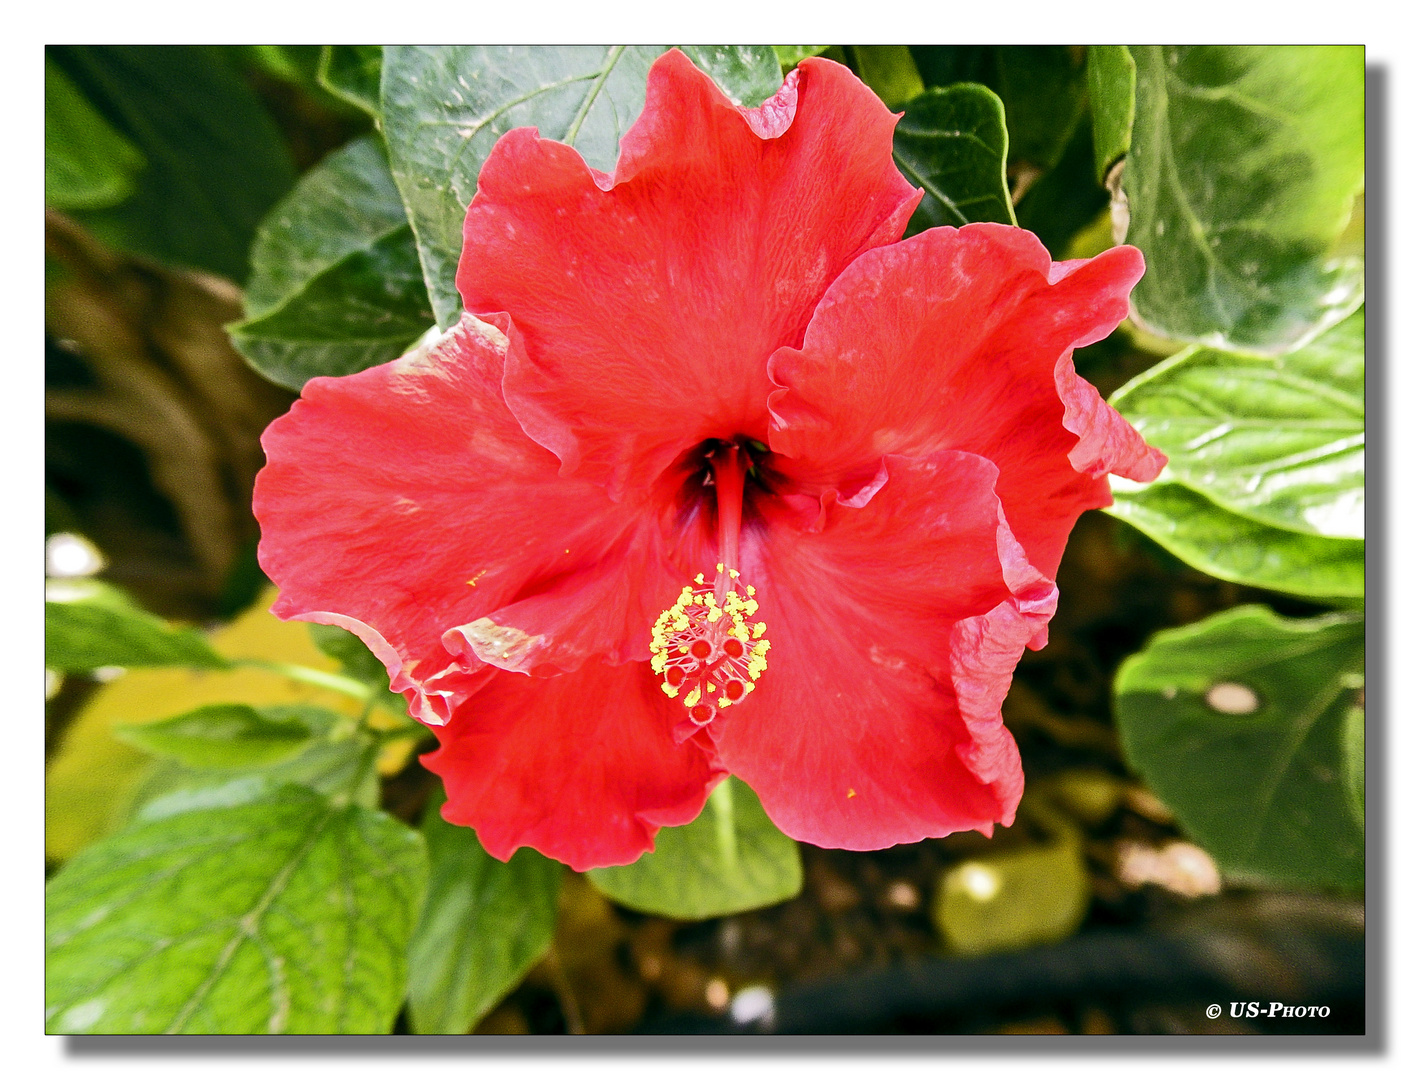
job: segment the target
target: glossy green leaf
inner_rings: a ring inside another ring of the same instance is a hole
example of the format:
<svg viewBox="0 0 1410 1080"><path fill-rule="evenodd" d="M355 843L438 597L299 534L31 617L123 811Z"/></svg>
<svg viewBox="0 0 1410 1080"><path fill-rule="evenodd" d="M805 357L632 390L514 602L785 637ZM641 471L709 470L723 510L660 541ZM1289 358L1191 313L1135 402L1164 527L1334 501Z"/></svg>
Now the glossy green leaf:
<svg viewBox="0 0 1410 1080"><path fill-rule="evenodd" d="M926 192L910 222L910 233L941 225L960 226L975 221L995 221L1013 225L1015 220L1005 177L1007 145L1003 105L993 92L978 84L960 84L944 89L931 89L911 100L895 131L893 147L894 159L906 179Z"/></svg>
<svg viewBox="0 0 1410 1080"><path fill-rule="evenodd" d="M728 777L715 789L700 816L689 825L659 830L654 851L643 854L633 865L592 869L587 875L606 896L629 908L679 919L704 919L770 905L795 897L802 888L801 862L796 843L780 832L768 818L754 793L738 778Z"/></svg>
<svg viewBox="0 0 1410 1080"><path fill-rule="evenodd" d="M199 668L224 668L229 663L212 649L203 636L194 630L175 627L130 603L120 594L95 582L53 582L46 591L45 616L45 666L58 672L83 672L105 667L189 666Z"/></svg>
<svg viewBox="0 0 1410 1080"><path fill-rule="evenodd" d="M1129 152L1135 113L1135 64L1127 47L1119 45L1089 46L1087 58L1088 91L1093 119L1096 179L1099 184L1105 184L1112 166Z"/></svg>
<svg viewBox="0 0 1410 1080"><path fill-rule="evenodd" d="M46 1031L58 1033L380 1033L389 1031L405 992L408 942L425 887L428 861L421 835L384 814L354 806L339 807L309 790L287 786L266 799L234 806L195 810L139 825L99 842L76 856L50 881L46 893Z"/></svg>
<svg viewBox="0 0 1410 1080"><path fill-rule="evenodd" d="M430 882L427 901L411 941L408 1007L412 1030L419 1034L460 1034L469 1031L519 982L550 946L556 924L561 865L528 848L521 848L506 864L491 857L481 848L472 830L446 823L439 812L445 795L439 791L429 804L421 824L430 855Z"/></svg>
<svg viewBox="0 0 1410 1080"><path fill-rule="evenodd" d="M380 117L380 87L382 63L382 47L377 45L324 45L322 49L317 74L318 83L334 95L376 117Z"/></svg>
<svg viewBox="0 0 1410 1080"><path fill-rule="evenodd" d="M1133 313L1143 327L1166 338L1275 354L1293 349L1356 309L1362 296L1362 259L1333 251L1363 186L1364 50L1358 46L1140 46L1131 49L1136 71L1134 127L1120 182L1130 215L1124 240L1143 250L1148 271L1132 293Z"/></svg>
<svg viewBox="0 0 1410 1080"><path fill-rule="evenodd" d="M1134 484L1112 476L1114 502L1107 512L1136 527L1183 561L1204 573L1241 584L1315 598L1350 598L1364 596L1364 541L1314 536L1269 526L1223 509L1201 495L1177 483Z"/></svg>
<svg viewBox="0 0 1410 1080"><path fill-rule="evenodd" d="M898 108L922 92L925 87L909 49L903 45L851 46L850 52L857 67L858 75L889 108Z"/></svg>
<svg viewBox="0 0 1410 1080"><path fill-rule="evenodd" d="M657 46L492 46L422 47L385 47L382 86L383 122L392 168L415 233L427 287L439 326L448 328L458 316L460 301L454 282L466 208L475 192L481 166L500 135L514 127L537 126L541 136L573 145L591 166L610 173L616 162L618 143L644 106L646 77L652 63L665 49ZM739 50L738 64L726 64L714 49L714 72L745 75L743 85L723 84L724 92L742 101L758 94L762 70L776 71L776 59L763 57L764 50Z"/></svg>
<svg viewBox="0 0 1410 1080"><path fill-rule="evenodd" d="M256 227L269 209L294 184L294 168L276 127L246 82L230 68L218 50L191 46L61 46L45 50L114 127L143 153L149 166L139 175L135 193L116 207L83 213L80 219L108 243L168 262L197 267L243 282L248 271L247 255Z"/></svg>
<svg viewBox="0 0 1410 1080"><path fill-rule="evenodd" d="M141 152L104 120L61 69L46 57L44 116L45 204L61 210L95 209L118 204L134 192L136 177L147 164Z"/></svg>
<svg viewBox="0 0 1410 1080"><path fill-rule="evenodd" d="M1194 346L1164 361L1113 394L1110 401L1148 441L1171 458L1158 483L1180 483L1225 509L1270 526L1329 537L1364 538L1364 316L1359 311L1311 343L1286 355L1270 358Z"/></svg>
<svg viewBox="0 0 1410 1080"><path fill-rule="evenodd" d="M1223 612L1194 625L1157 634L1145 650L1124 663L1115 681L1115 712L1128 759L1196 841L1206 848L1226 873L1293 885L1357 887L1363 879L1364 837L1350 805L1363 765L1350 759L1343 729L1348 710L1357 708L1364 667L1364 624L1359 614L1336 614L1314 619L1285 619L1260 606L1246 606Z"/></svg>
<svg viewBox="0 0 1410 1080"><path fill-rule="evenodd" d="M267 378L295 390L313 376L349 374L397 357L434 322L422 278L414 240L379 137L372 135L353 141L308 173L262 224L251 253L252 273L246 296L247 320L230 328L233 343Z"/></svg>
<svg viewBox="0 0 1410 1080"><path fill-rule="evenodd" d="M314 742L314 733L301 718L301 710L296 707L273 706L258 708L244 704L233 703L206 706L160 721L144 724L119 725L115 730L119 737L145 751L196 767L227 768L257 767L282 762L297 756Z"/></svg>
<svg viewBox="0 0 1410 1080"><path fill-rule="evenodd" d="M1019 226L1035 233L1055 259L1082 257L1069 250L1080 235L1101 219L1109 203L1108 193L1092 179L1093 135L1089 117L1083 116L1058 163L1040 176L1016 205L1015 210Z"/></svg>
<svg viewBox="0 0 1410 1080"><path fill-rule="evenodd" d="M734 103L749 108L755 108L774 94L780 87L782 80L780 60L773 49L767 46L691 46L681 46L683 52L699 67L711 77Z"/></svg>

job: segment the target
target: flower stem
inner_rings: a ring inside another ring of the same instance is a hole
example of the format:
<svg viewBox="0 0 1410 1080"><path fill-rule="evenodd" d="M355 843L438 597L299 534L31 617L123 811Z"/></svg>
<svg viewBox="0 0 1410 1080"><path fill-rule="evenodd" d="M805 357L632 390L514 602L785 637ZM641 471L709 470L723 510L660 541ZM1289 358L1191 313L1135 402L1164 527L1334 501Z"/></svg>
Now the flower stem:
<svg viewBox="0 0 1410 1080"><path fill-rule="evenodd" d="M372 691L368 686L352 678L299 665L258 659L236 659L231 662L236 666L266 670L305 684L335 691L365 702L370 702Z"/></svg>

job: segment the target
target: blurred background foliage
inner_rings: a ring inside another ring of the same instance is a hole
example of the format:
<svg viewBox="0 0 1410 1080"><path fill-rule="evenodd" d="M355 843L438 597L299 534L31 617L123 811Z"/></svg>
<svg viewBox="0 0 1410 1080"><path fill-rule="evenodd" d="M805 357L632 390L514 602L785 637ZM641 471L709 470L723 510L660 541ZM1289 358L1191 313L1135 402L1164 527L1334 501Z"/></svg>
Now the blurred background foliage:
<svg viewBox="0 0 1410 1080"><path fill-rule="evenodd" d="M262 431L312 375L342 374L392 359L459 314L453 279L461 219L484 157L503 130L532 123L609 170L660 47L61 47L45 50L46 373L48 1028L55 1031L619 1031L1358 1032L1364 1027L1364 351L1362 226L1364 57L1359 47L873 46L686 47L736 102L755 106L807 55L844 62L897 112L896 165L925 194L910 229L1000 220L1035 231L1056 258L1086 258L1123 239L1148 261L1128 324L1076 356L1077 366L1172 462L1153 485L1115 484L1115 505L1079 521L1057 581L1063 596L1048 648L1021 661L1004 712L1022 751L1029 786L1014 827L867 853L815 850L780 835L736 780L634 866L574 875L528 850L502 865L438 816L440 784L414 760L422 739L371 653L345 631L274 620L249 503ZM1329 1005L1322 1018L1206 1017L1210 1000Z"/></svg>

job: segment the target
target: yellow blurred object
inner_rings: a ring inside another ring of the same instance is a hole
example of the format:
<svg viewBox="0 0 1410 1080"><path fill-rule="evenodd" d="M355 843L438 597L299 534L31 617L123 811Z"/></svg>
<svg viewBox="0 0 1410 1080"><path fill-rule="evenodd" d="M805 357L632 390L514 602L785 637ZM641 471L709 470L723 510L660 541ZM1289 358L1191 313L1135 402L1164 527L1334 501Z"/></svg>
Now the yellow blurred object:
<svg viewBox="0 0 1410 1080"><path fill-rule="evenodd" d="M155 760L112 735L115 724L145 723L170 717L200 706L228 702L265 705L301 703L320 706L348 715L356 715L358 705L351 697L307 685L276 673L248 668L225 671L193 671L179 667L130 671L98 689L69 727L46 775L45 814L46 859L62 861L123 823L137 788ZM259 659L297 665L331 673L339 671L338 663L315 648L305 623L281 621L268 612L278 593L271 587L248 612L209 637L216 651L233 659ZM402 768L415 746L411 738L389 742L378 759L378 769L385 775ZM375 708L368 724L383 730L405 724L404 719Z"/></svg>

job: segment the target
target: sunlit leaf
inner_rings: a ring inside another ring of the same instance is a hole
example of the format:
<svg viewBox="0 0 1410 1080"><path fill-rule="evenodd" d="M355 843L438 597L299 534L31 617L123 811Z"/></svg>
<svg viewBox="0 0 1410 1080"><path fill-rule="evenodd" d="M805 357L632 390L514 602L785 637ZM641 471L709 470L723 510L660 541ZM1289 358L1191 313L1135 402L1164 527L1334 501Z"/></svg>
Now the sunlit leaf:
<svg viewBox="0 0 1410 1080"><path fill-rule="evenodd" d="M485 46L421 47L399 46L384 49L382 85L383 124L392 166L416 238L427 287L439 326L450 327L461 308L455 281L466 208L475 193L480 168L499 136L514 127L535 126L542 137L572 144L591 166L610 173L616 163L618 142L644 106L647 73L663 46ZM742 83L722 82L725 92L744 102L761 93L763 72L777 72L777 61L768 50L730 46L738 55L710 49L712 75L740 75Z"/></svg>
<svg viewBox="0 0 1410 1080"><path fill-rule="evenodd" d="M1352 598L1364 595L1365 541L1315 536L1269 526L1223 509L1201 495L1177 483L1157 483L1143 486L1113 478L1114 503L1107 512L1136 527L1183 561L1204 573L1237 583L1315 598Z"/></svg>
<svg viewBox="0 0 1410 1080"><path fill-rule="evenodd" d="M442 790L429 802L422 825L430 856L430 881L427 900L410 945L410 978L408 1005L412 1030L420 1034L458 1034L467 1032L518 984L549 947L554 931L562 866L531 849L522 847L506 864L490 857L480 846L472 830L446 823L439 812L445 796Z"/></svg>
<svg viewBox="0 0 1410 1080"><path fill-rule="evenodd" d="M976 221L1015 223L1005 175L1007 142L1002 103L993 92L978 84L960 84L944 89L930 89L909 101L894 134L894 159L906 179L926 192L909 225L911 233L941 225L959 226Z"/></svg>
<svg viewBox="0 0 1410 1080"><path fill-rule="evenodd" d="M1130 215L1125 240L1143 251L1148 271L1132 293L1133 314L1145 328L1166 338L1276 354L1296 347L1356 309L1362 295L1362 260L1332 249L1348 223L1363 183L1364 50L1361 46L1141 46L1130 49L1136 70L1134 122L1121 180ZM1119 130L1119 120L1100 111L1109 103L1097 98L1099 130ZM1110 108L1120 108L1120 95L1112 94Z"/></svg>
<svg viewBox="0 0 1410 1080"><path fill-rule="evenodd" d="M852 46L850 50L857 66L858 75L889 108L897 108L921 93L925 87L908 47L901 45L872 45L868 46Z"/></svg>
<svg viewBox="0 0 1410 1080"><path fill-rule="evenodd" d="M405 992L408 939L425 887L427 859L421 835L379 811L335 804L305 788L287 787L259 801L191 811L140 824L86 850L55 875L46 891L46 1031L77 1033L378 1033L389 1031Z"/></svg>
<svg viewBox="0 0 1410 1080"><path fill-rule="evenodd" d="M178 665L200 668L222 668L228 662L211 648L204 637L194 630L176 627L134 605L99 584L57 582L49 589L45 607L45 666L58 672L83 672L105 667L145 667Z"/></svg>
<svg viewBox="0 0 1410 1080"><path fill-rule="evenodd" d="M1260 606L1244 606L1154 637L1146 649L1123 663L1115 682L1115 712L1128 759L1189 833L1227 872L1285 884L1358 886L1363 878L1364 844L1359 815L1353 813L1365 764L1353 758L1360 745L1344 735L1349 712L1361 709L1365 646L1364 623L1357 614L1335 614L1313 619L1285 619Z"/></svg>
<svg viewBox="0 0 1410 1080"><path fill-rule="evenodd" d="M1170 358L1112 394L1111 402L1148 440L1171 458L1158 483L1180 483L1229 511L1270 526L1329 537L1358 538L1364 537L1364 318L1360 311L1307 346L1276 359L1195 346Z"/></svg>
<svg viewBox="0 0 1410 1080"><path fill-rule="evenodd" d="M656 838L656 847L629 866L598 868L587 873L594 885L616 902L641 911L683 919L703 919L774 904L795 897L802 888L801 862L796 843L780 832L767 817L755 794L737 778L729 777L715 790L698 819L686 826L661 829Z"/></svg>
<svg viewBox="0 0 1410 1080"><path fill-rule="evenodd" d="M118 736L148 752L197 767L236 768L270 765L293 758L312 744L314 733L296 708L282 707L257 708L242 703L228 703L202 707L155 723L122 726L117 729Z"/></svg>

